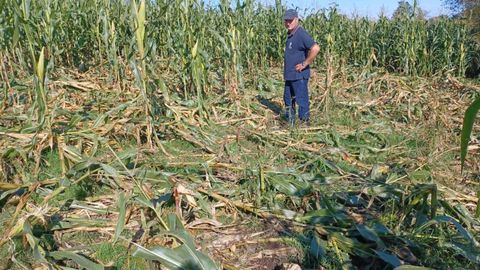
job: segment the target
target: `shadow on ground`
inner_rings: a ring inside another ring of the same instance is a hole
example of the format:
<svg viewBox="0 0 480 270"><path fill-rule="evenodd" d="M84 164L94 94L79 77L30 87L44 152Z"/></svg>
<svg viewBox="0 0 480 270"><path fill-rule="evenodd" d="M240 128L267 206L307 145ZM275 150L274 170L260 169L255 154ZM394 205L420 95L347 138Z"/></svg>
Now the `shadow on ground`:
<svg viewBox="0 0 480 270"><path fill-rule="evenodd" d="M272 99L266 99L265 97L258 95L257 94L256 98L260 103L268 108L277 115L279 115L280 116L282 112L282 106L277 103L274 102L270 100Z"/></svg>

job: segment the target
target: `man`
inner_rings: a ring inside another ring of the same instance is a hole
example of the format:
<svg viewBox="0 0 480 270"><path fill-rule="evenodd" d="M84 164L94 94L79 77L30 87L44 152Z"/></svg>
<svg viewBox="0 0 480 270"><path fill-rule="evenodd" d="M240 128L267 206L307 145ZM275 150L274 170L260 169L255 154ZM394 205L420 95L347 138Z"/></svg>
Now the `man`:
<svg viewBox="0 0 480 270"><path fill-rule="evenodd" d="M298 104L298 112L300 121L308 123L310 117L308 89L308 81L310 77L310 65L321 49L308 33L300 26L298 14L296 10L290 9L284 14L284 24L288 31L284 56L284 78L285 82L284 95L284 101L286 108L286 117L292 126L295 121L295 114L296 104Z"/></svg>

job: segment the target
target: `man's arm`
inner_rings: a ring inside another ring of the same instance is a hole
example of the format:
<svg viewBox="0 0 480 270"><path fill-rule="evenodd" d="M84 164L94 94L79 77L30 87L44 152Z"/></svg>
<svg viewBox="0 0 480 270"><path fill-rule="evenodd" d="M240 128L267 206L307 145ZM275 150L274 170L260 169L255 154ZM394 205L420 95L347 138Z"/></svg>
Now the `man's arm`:
<svg viewBox="0 0 480 270"><path fill-rule="evenodd" d="M315 43L310 49L308 53L307 57L303 62L296 65L295 68L297 72L301 72L303 70L309 65L310 65L318 54L320 50L320 49L319 45Z"/></svg>

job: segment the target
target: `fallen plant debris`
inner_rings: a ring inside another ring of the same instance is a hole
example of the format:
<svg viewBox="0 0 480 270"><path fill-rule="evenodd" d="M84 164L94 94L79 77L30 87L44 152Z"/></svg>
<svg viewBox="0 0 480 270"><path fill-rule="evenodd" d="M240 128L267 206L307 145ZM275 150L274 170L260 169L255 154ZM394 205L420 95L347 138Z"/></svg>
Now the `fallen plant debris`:
<svg viewBox="0 0 480 270"><path fill-rule="evenodd" d="M32 248L39 249L38 258L70 259L83 266L100 267L109 263L99 259L97 246L115 239L116 245L130 246L138 256L155 259L167 266L180 258L180 254L194 250L193 238L201 249L198 259L204 261L208 253L226 269L273 269L288 260L302 264L317 257L321 265L333 267L343 262L358 267L367 264L391 264L433 265L423 247L434 245L440 250L457 252L468 264L478 264L478 220L473 216L478 198L473 191L477 187L470 174L451 183L459 173L458 151L458 128L461 110L468 102L463 93L449 88L437 89L435 84L440 78L418 84L400 76L380 74L376 78L357 85L356 93L341 85L336 86L337 99L328 119L318 118L310 128L280 129L281 118L266 106L255 106L255 92L245 94L240 104L251 107L246 111L239 111L235 119L246 119L223 124L231 117L228 110L217 112L215 122L205 125L201 118L181 120L191 113L179 113L176 124L165 124L161 140L163 151L151 151L142 137L145 130L140 122L132 118L141 107L118 104L84 112L83 120L72 122L88 98L81 98L85 91L71 92L62 114L52 118L52 123L70 123L58 134L31 134L17 131L21 121L2 131L2 177L3 220L7 219L1 245L10 245L17 235L26 237ZM362 87L376 88L371 81L388 87L393 83L406 87L365 92ZM76 256L75 245L91 244L81 249L91 255L87 261ZM467 167L475 168L478 159L474 141ZM162 232L162 228L181 225L174 233ZM171 106L185 112L190 109L172 101ZM48 245L40 235L55 235ZM168 212L175 213L182 219L175 221L174 216L164 219ZM372 106L364 100L384 100ZM317 112L321 105L314 97L314 107ZM91 240L75 238L80 232ZM96 80L88 75L83 75L83 81ZM276 94L269 102L281 103ZM32 177L31 170L38 170L38 178ZM6 265L11 265L12 257L5 257ZM219 98L208 100L214 104L223 101ZM439 125L446 127L436 131L431 128ZM94 128L99 121L109 124ZM8 179L23 179L17 184ZM50 100L51 105L64 100ZM118 129L105 131L117 125Z"/></svg>
<svg viewBox="0 0 480 270"><path fill-rule="evenodd" d="M408 16L392 19L381 17L376 23L364 18L348 19L333 9L307 17L305 23L325 49L324 59L312 66L311 90L312 123L290 127L282 117L282 70L280 66L285 34L281 23L282 1L274 7L257 6L250 0L234 9L224 0L216 11L194 0L171 2L160 1L33 1L7 1L0 13L0 143L0 269L432 269L476 269L480 266L479 221L480 138L474 133L465 141L469 154L461 171L460 138L464 110L480 95L479 80L462 78L478 56L478 44L471 42L465 26L456 19L443 18L429 22Z"/></svg>

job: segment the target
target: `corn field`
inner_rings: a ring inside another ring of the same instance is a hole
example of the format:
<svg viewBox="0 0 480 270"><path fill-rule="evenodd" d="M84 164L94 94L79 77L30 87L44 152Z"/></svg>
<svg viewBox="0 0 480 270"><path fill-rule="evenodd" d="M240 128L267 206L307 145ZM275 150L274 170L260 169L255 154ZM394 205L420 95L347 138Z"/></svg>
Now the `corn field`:
<svg viewBox="0 0 480 270"><path fill-rule="evenodd" d="M136 36L136 14L134 1L108 1L92 0L79 2L71 1L13 1L3 0L2 7L0 45L4 64L8 67L12 66L28 72L44 47L48 53L47 64L50 72L59 66L78 67L83 64L106 66L114 80L125 78L133 58L143 57L148 63L146 72L159 76L156 71L160 61L168 62L169 71L180 74L179 83L187 95L197 94L196 87L208 92L206 76L210 72L219 72L221 81L228 84L242 83L242 73L251 71L259 66L264 68L277 65L282 59L285 33L281 19L283 8L281 0L273 7L265 7L248 0L243 2L222 1L218 7L206 6L202 1L188 0L178 0L173 3L166 1L146 1L145 6L145 33L140 37ZM335 7L310 14L303 23L323 50L331 48L330 52L347 64L360 66L371 65L384 68L389 71L418 76L429 76L444 71L450 71L462 78L472 58L478 57L478 46L471 41L466 27L460 22L446 18L436 19L432 21L418 20L413 17L405 16L391 20L383 16L376 21L358 17L352 18L339 14ZM194 73L199 77L189 81ZM325 64L320 60L317 65Z"/></svg>
<svg viewBox="0 0 480 270"><path fill-rule="evenodd" d="M480 45L473 40L469 28L461 19L442 17L426 21L409 14L390 19L381 15L377 20L342 15L335 7L308 13L301 23L322 49L314 63L310 85L313 119L311 126L286 127L282 121L283 61L286 32L282 18L286 7L281 0L269 7L252 0L221 0L216 7L199 0L65 0L0 0L0 269L299 269L369 269L472 269L480 267L479 176L480 168L478 126L471 119L468 134L462 138L462 153L459 159L460 130L464 111L475 100L470 110L478 109Z"/></svg>

